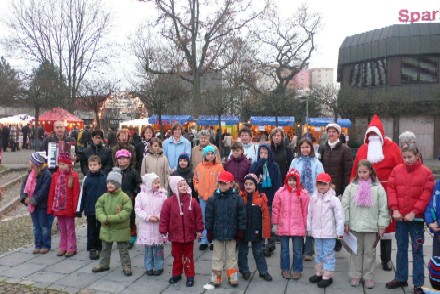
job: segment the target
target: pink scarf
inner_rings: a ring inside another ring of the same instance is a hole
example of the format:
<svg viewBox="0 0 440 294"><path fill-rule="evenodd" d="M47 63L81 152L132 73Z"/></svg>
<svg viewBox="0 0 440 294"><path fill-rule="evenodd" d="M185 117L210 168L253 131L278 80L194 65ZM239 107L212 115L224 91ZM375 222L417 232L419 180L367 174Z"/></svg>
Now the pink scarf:
<svg viewBox="0 0 440 294"><path fill-rule="evenodd" d="M355 202L357 206L364 207L371 207L373 203L372 202L371 186L370 186L372 181L370 177L368 180L358 180L359 186L359 188L356 195L355 196Z"/></svg>
<svg viewBox="0 0 440 294"><path fill-rule="evenodd" d="M31 200L34 194L36 186L36 173L34 169L32 169L28 176L24 190L24 194L25 192L28 196L28 199ZM35 209L35 205L34 205L30 203L28 205L28 210L31 214Z"/></svg>
<svg viewBox="0 0 440 294"><path fill-rule="evenodd" d="M54 211L58 211L66 209L67 197L67 188L66 179L69 174L70 171L68 170L63 171L59 170L59 175L57 183L56 182L54 197L53 207L52 207Z"/></svg>

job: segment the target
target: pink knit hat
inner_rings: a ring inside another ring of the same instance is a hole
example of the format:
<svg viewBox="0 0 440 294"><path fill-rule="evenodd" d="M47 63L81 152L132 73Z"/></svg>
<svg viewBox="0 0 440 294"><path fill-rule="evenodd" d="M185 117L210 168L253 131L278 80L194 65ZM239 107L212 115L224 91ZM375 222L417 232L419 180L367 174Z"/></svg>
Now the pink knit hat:
<svg viewBox="0 0 440 294"><path fill-rule="evenodd" d="M131 153L126 149L122 149L118 151L117 151L115 155L115 158L118 159L122 157L130 159L131 157Z"/></svg>

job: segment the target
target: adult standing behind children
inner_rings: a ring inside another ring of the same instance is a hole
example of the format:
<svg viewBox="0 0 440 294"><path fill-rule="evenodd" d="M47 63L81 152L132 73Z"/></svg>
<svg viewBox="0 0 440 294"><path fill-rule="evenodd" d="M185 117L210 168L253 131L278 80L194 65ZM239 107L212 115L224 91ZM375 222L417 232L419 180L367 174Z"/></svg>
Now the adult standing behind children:
<svg viewBox="0 0 440 294"><path fill-rule="evenodd" d="M72 145L75 145L75 139L66 135L65 128L65 123L62 121L56 121L54 124L54 135L50 136L48 136L44 139L42 144L43 148L43 149L46 153L47 156L48 154L48 148L49 142L57 142L72 143ZM49 171L53 174L56 170L56 166L55 168L49 169ZM65 152L70 152L70 150L65 150ZM76 159L73 160L76 161Z"/></svg>
<svg viewBox="0 0 440 294"><path fill-rule="evenodd" d="M199 133L199 139L200 143L199 145L192 148L191 153L191 161L193 168L196 168L198 164L202 163L203 157L203 149L208 146L212 146L214 148L215 152L215 156L220 159L220 153L218 149L215 145L211 144L209 140L210 138L210 134L208 130L201 130Z"/></svg>
<svg viewBox="0 0 440 294"><path fill-rule="evenodd" d="M113 164L115 165L117 164L117 160L115 156L118 151L122 149L123 149L127 150L130 154L130 167L134 169L135 169L137 161L135 148L130 142L130 137L129 130L125 128L123 128L117 131L117 141L116 145L112 148Z"/></svg>
<svg viewBox="0 0 440 294"><path fill-rule="evenodd" d="M175 122L171 128L171 132L172 136L171 136L163 142L163 150L165 155L168 160L170 169L171 169L171 173L177 168L179 155L183 153L191 154L191 144L186 138L182 136L182 126L179 122Z"/></svg>
<svg viewBox="0 0 440 294"><path fill-rule="evenodd" d="M284 179L289 169L291 163L294 158L293 152L290 147L285 146L284 142L285 132L280 128L276 128L271 131L269 137L271 150L275 161L278 165L280 169L281 178Z"/></svg>
<svg viewBox="0 0 440 294"><path fill-rule="evenodd" d="M141 167L141 171L140 175L142 176L148 173L155 173L160 178L161 186L167 190L168 190L168 178L170 174L169 164L167 158L164 154L162 147L162 141L158 138L152 138L150 142L150 146L149 146L147 155L143 158Z"/></svg>
<svg viewBox="0 0 440 294"><path fill-rule="evenodd" d="M106 176L111 170L113 166L113 162L111 149L107 148L103 144L104 135L102 130L93 130L92 133L92 143L90 147L83 149L83 153L81 154L80 159L81 170L84 176L88 174L88 158L93 155L97 155L100 159L101 163L101 168Z"/></svg>
<svg viewBox="0 0 440 294"><path fill-rule="evenodd" d="M142 130L141 142L140 142L135 146L136 150L136 155L137 161L135 170L136 169L140 174L141 172L141 168L143 159L147 154L151 143L151 139L154 137L155 133L153 127L150 125L146 125Z"/></svg>
<svg viewBox="0 0 440 294"><path fill-rule="evenodd" d="M243 145L244 153L246 157L252 161L252 163L256 162L258 158L258 146L252 142L252 132L249 128L245 127L243 127L239 132L240 140ZM232 151L231 153L228 158L232 155Z"/></svg>

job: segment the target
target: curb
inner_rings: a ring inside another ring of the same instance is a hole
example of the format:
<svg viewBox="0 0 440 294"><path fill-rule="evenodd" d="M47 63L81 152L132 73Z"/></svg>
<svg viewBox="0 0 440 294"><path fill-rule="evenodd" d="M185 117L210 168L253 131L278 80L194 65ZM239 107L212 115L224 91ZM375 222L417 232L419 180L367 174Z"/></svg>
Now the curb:
<svg viewBox="0 0 440 294"><path fill-rule="evenodd" d="M0 208L0 217L14 209L16 205L20 203L20 198L18 197L15 199L10 201L4 206Z"/></svg>
<svg viewBox="0 0 440 294"><path fill-rule="evenodd" d="M19 182L21 182L26 176L27 175L22 175L8 182L2 186L1 187L5 190L18 183Z"/></svg>

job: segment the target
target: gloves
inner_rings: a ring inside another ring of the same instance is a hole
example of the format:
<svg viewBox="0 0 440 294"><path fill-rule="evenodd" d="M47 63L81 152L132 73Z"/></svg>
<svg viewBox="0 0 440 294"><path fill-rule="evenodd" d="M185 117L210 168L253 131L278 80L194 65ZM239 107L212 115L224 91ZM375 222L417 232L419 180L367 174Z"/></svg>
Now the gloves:
<svg viewBox="0 0 440 294"><path fill-rule="evenodd" d="M82 217L82 213L78 211L76 213L76 217L81 218Z"/></svg>
<svg viewBox="0 0 440 294"><path fill-rule="evenodd" d="M343 235L339 235L337 238L337 240L342 240L343 239Z"/></svg>
<svg viewBox="0 0 440 294"><path fill-rule="evenodd" d="M272 230L273 233L276 233L278 225L273 225Z"/></svg>
<svg viewBox="0 0 440 294"><path fill-rule="evenodd" d="M237 230L236 233L236 240L238 241L242 241L244 238L244 230Z"/></svg>
<svg viewBox="0 0 440 294"><path fill-rule="evenodd" d="M213 231L209 230L207 232L207 239L209 243L212 243L213 239Z"/></svg>

